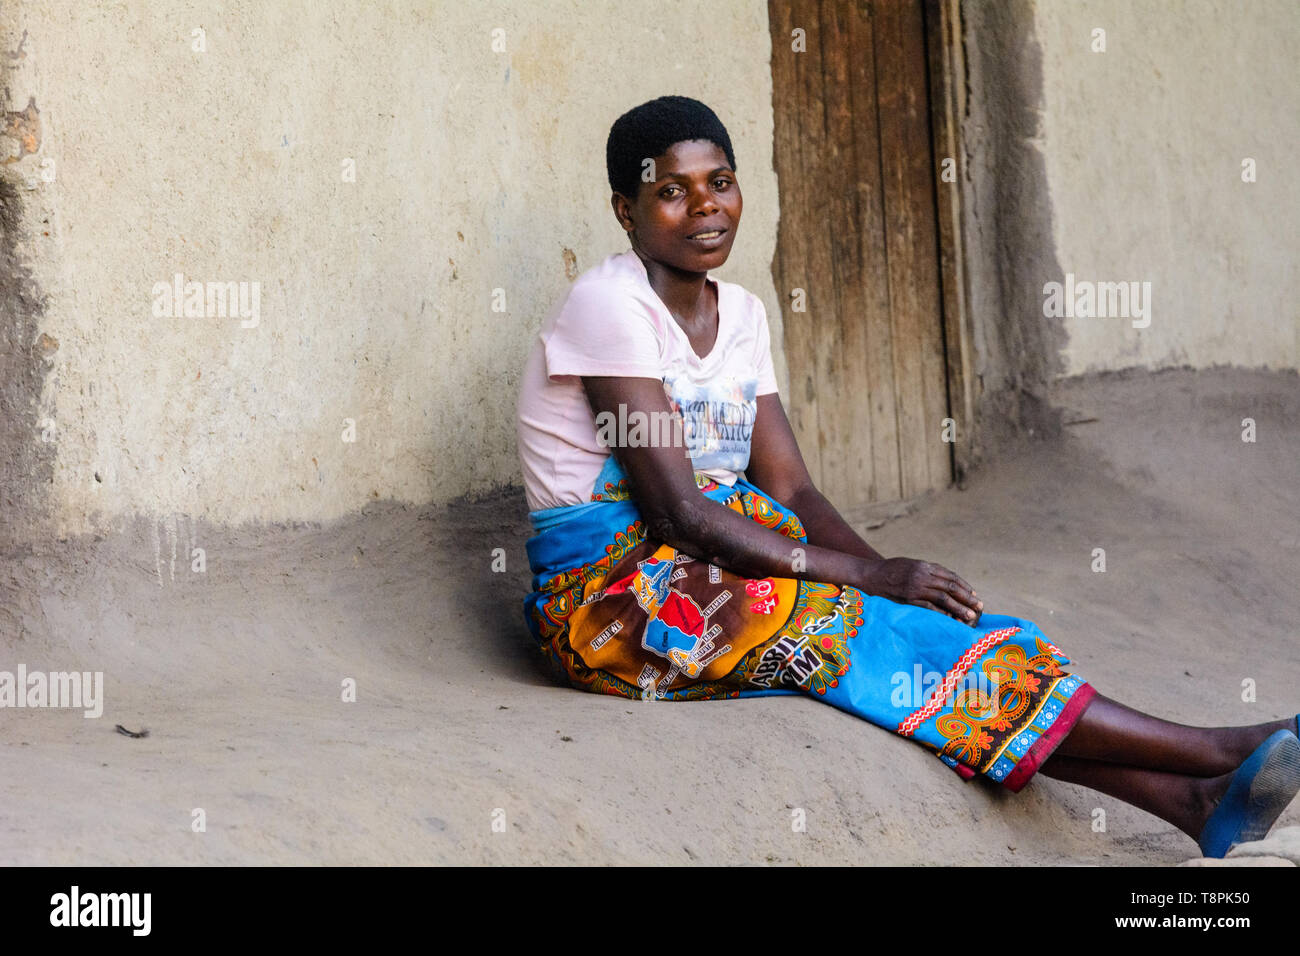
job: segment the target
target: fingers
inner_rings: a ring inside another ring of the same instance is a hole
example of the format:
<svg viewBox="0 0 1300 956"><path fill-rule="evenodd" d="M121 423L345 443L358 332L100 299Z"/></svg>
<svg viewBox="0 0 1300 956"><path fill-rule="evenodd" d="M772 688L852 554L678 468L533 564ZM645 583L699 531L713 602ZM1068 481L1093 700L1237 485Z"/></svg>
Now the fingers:
<svg viewBox="0 0 1300 956"><path fill-rule="evenodd" d="M959 597L962 602L973 608L980 603L973 590L959 575L941 567L940 574L950 587L944 588Z"/></svg>
<svg viewBox="0 0 1300 956"><path fill-rule="evenodd" d="M913 605L929 609L953 618L959 622L974 626L978 621L980 614L963 607L950 599L943 606L922 598L907 602ZM937 597L942 603L944 598ZM974 617L968 616L973 613Z"/></svg>
<svg viewBox="0 0 1300 956"><path fill-rule="evenodd" d="M929 585L957 599L962 605L976 612L982 611L983 605L971 587L958 575L948 569L938 565L933 565L933 581Z"/></svg>
<svg viewBox="0 0 1300 956"><path fill-rule="evenodd" d="M940 565L930 562L917 561L912 563L911 580L907 588L912 598L908 603L938 611L964 623L974 626L982 616L983 604L968 583L954 572Z"/></svg>
<svg viewBox="0 0 1300 956"><path fill-rule="evenodd" d="M939 607L942 611L965 623L975 623L980 615L978 610L962 603L952 594L939 589L931 589L926 595L928 600Z"/></svg>

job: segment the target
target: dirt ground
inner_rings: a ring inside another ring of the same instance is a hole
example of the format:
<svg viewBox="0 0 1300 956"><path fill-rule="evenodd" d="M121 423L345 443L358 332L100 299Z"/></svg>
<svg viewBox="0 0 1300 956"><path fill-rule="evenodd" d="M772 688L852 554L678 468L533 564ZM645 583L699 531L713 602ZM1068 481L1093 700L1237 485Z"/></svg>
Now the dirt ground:
<svg viewBox="0 0 1300 956"><path fill-rule="evenodd" d="M528 585L526 509L519 489L448 509L378 505L339 525L225 529L186 519L129 522L93 540L54 542L0 560L0 669L104 671L104 716L54 709L0 709L0 862L7 864L621 863L1174 864L1199 856L1193 842L1156 818L1080 787L1039 777L1017 796L980 781L965 782L920 746L812 700L788 697L728 702L642 703L581 693L556 684L529 645L520 606ZM1207 725L1260 722L1300 710L1300 380L1294 375L1219 369L1102 375L1061 382L1053 398L1068 411L1062 440L1026 442L905 515L864 533L880 551L940 561L972 582L990 611L1034 619L1104 694L1172 720ZM1242 442L1242 418L1256 420L1256 442ZM204 549L206 571L191 571L191 547ZM1092 571L1094 548L1105 548L1106 572ZM493 548L505 549L506 572L493 571ZM356 702L342 700L346 678L356 680ZM1300 800L1280 822L1300 825ZM1253 681L1255 700L1243 700L1243 681Z"/></svg>

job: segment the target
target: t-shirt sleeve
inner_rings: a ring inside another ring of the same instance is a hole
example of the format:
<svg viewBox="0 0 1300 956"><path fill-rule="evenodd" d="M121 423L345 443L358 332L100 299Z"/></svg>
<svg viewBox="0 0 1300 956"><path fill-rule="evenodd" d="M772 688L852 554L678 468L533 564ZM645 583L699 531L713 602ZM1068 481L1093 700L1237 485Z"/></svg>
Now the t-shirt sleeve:
<svg viewBox="0 0 1300 956"><path fill-rule="evenodd" d="M613 283L590 283L573 287L561 308L553 328L544 339L547 376L614 376L662 378L662 345L652 317L644 305L633 294Z"/></svg>
<svg viewBox="0 0 1300 956"><path fill-rule="evenodd" d="M770 331L765 308L761 300L757 296L753 296L759 320L757 326L756 339L757 352L756 359L757 377L756 396L778 392L771 351Z"/></svg>

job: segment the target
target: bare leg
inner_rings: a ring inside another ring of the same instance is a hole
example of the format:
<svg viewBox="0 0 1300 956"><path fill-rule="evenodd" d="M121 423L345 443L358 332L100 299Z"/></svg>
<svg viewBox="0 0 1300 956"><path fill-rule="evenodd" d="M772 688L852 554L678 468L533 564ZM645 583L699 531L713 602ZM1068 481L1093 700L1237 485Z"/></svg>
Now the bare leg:
<svg viewBox="0 0 1300 956"><path fill-rule="evenodd" d="M1041 766L1040 771L1050 777L1085 786L1117 798L1145 810L1175 826L1197 841L1210 814L1227 789L1232 776L1231 772L1215 777L1193 776L1062 756L1059 749Z"/></svg>
<svg viewBox="0 0 1300 956"><path fill-rule="evenodd" d="M1280 729L1297 730L1295 717L1249 726L1210 728L1194 727L1168 722L1138 711L1098 694L1056 750L1056 755L1150 770L1212 778L1231 773L1271 734Z"/></svg>

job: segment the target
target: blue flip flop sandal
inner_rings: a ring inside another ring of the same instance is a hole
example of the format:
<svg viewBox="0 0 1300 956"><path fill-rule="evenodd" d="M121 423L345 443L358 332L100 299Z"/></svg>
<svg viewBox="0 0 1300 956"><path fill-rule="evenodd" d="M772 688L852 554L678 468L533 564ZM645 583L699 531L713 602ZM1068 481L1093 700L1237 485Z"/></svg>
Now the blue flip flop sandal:
<svg viewBox="0 0 1300 956"><path fill-rule="evenodd" d="M1225 794L1209 818L1197 842L1205 857L1222 858L1237 844L1262 839L1300 789L1300 739L1289 730L1279 730L1268 737L1235 771Z"/></svg>

